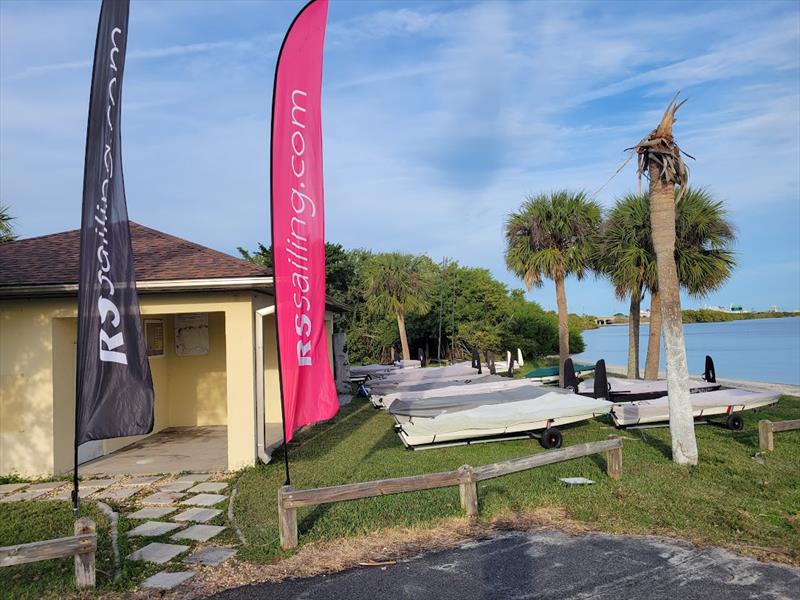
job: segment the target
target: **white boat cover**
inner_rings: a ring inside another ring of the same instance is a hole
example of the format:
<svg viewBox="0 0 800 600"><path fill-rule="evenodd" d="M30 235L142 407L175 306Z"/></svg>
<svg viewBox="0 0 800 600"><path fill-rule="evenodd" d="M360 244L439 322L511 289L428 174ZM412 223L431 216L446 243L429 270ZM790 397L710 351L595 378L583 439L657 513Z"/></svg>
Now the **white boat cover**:
<svg viewBox="0 0 800 600"><path fill-rule="evenodd" d="M421 360L399 360L394 363L401 369L416 368L421 368Z"/></svg>
<svg viewBox="0 0 800 600"><path fill-rule="evenodd" d="M534 431L575 422L608 413L613 404L608 401L586 397L560 390L532 386L525 391L529 393L528 399L497 404L485 403L472 408L441 413L434 417L396 415L395 419L399 425L398 432L404 443L409 446L425 445L440 442L460 441L508 434Z"/></svg>
<svg viewBox="0 0 800 600"><path fill-rule="evenodd" d="M764 407L776 403L781 395L777 392L757 391L752 391L740 389L724 389L690 395L694 418L718 415ZM626 426L651 423L669 422L668 396L655 399L614 404L611 411L615 422L618 426Z"/></svg>
<svg viewBox="0 0 800 600"><path fill-rule="evenodd" d="M446 380L459 377L468 378L466 376L477 375L477 369L473 368L469 362L464 362L442 367L436 367L413 369L397 369L373 381L373 386L378 385L386 385L413 382L431 381L438 380Z"/></svg>
<svg viewBox="0 0 800 600"><path fill-rule="evenodd" d="M528 386L538 386L542 384L523 380L516 380L494 375L475 376L468 384L460 384L455 382L445 387L438 383L424 384L427 389L406 389L402 391L388 393L380 398L381 407L388 408L396 401L401 400L407 402L421 402L428 399L440 397L455 396Z"/></svg>
<svg viewBox="0 0 800 600"><path fill-rule="evenodd" d="M508 380L504 382L494 382L434 390L427 392L417 392L423 397L414 397L409 394L396 394L399 398L383 400L391 415L403 415L411 417L432 417L448 412L473 408L482 405L508 403L539 398L553 391L561 392L561 389L545 388L538 383L519 380Z"/></svg>
<svg viewBox="0 0 800 600"><path fill-rule="evenodd" d="M377 375L381 374L385 375L398 369L393 365L388 365L370 364L372 365L352 366L350 368L350 372L351 376Z"/></svg>
<svg viewBox="0 0 800 600"><path fill-rule="evenodd" d="M665 396L667 393L667 381L662 379L656 380L640 380L609 377L607 380L610 386L610 390L612 394L654 394L662 392ZM690 393L696 393L710 391L719 388L720 384L716 383L712 383L700 380L690 380ZM579 393L594 393L594 379L588 379L579 383Z"/></svg>

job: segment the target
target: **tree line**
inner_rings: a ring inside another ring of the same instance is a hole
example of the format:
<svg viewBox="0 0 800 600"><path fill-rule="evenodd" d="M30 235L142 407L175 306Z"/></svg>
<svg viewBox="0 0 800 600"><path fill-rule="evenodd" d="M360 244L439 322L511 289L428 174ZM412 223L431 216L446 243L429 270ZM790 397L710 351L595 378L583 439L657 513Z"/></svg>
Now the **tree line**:
<svg viewBox="0 0 800 600"><path fill-rule="evenodd" d="M336 318L339 329L347 332L350 359L354 364L387 361L394 347L404 359L417 357L421 348L429 358L469 358L472 349L501 353L518 348L530 359L559 353L561 364L570 355L585 350L580 331L595 326L591 317L568 314L566 278L605 277L613 284L617 298L630 301L628 377L639 378L639 330L642 301L649 295L651 303L650 332L644 377L654 379L658 377L661 325L655 252L651 235L649 195L632 193L616 200L612 208L605 212L583 192L563 190L527 198L518 210L508 215L506 226L506 263L510 271L519 276L530 290L547 278L555 281L558 312L546 311L537 303L526 299L522 289L510 289L485 269L462 266L453 261L434 262L429 256L400 253L377 253L362 249L345 249L339 244L326 242L326 281L328 297L348 306L350 310ZM736 236L722 204L706 190L688 188L676 202L676 261L680 284L692 296L702 296L720 287L729 276L735 263L732 246ZM255 251L238 248L244 258L271 269L272 250L261 243Z"/></svg>
<svg viewBox="0 0 800 600"><path fill-rule="evenodd" d="M468 359L475 348L483 355L487 350L503 357L506 350L521 349L525 357L533 359L557 353L559 335L558 316L527 299L522 289L510 289L485 269L464 266L447 259L437 263L428 256L394 252L378 253L363 249L345 249L339 244L327 242L325 247L327 297L347 306L349 310L337 316L337 329L347 332L349 359L354 364L388 361L394 348L398 357L416 358L421 349L429 359ZM573 350L580 353L585 347L580 331L595 324L588 316L569 315L568 334ZM272 249L260 243L254 251L238 248L243 257L267 268L272 268Z"/></svg>

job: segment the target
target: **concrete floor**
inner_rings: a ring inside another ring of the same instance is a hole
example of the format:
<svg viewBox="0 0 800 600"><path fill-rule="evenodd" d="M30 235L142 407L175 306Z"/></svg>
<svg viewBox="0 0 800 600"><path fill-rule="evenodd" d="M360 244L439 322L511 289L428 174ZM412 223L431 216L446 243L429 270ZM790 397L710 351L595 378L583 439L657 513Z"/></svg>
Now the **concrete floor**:
<svg viewBox="0 0 800 600"><path fill-rule="evenodd" d="M82 476L113 475L148 475L186 471L199 472L218 472L227 470L227 426L222 426L168 428L112 453L80 465L78 473Z"/></svg>

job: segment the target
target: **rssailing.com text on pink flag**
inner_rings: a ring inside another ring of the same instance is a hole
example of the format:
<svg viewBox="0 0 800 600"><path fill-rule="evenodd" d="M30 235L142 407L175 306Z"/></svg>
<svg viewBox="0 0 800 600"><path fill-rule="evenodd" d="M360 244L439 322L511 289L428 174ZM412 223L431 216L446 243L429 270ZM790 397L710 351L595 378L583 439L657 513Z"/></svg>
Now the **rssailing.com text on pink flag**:
<svg viewBox="0 0 800 600"><path fill-rule="evenodd" d="M279 343L286 441L291 440L295 430L304 425L331 418L338 410L339 404L329 359L325 320L325 257L321 101L322 63L328 4L327 0L314 0L300 13L287 34L277 65L273 105L271 169L272 224L277 327Z"/></svg>

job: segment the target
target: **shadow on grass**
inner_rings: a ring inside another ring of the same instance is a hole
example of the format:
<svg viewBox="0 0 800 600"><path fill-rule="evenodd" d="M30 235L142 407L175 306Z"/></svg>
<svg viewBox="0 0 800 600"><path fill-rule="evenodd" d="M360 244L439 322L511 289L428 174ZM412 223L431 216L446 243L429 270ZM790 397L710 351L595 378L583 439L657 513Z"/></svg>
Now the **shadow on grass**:
<svg viewBox="0 0 800 600"><path fill-rule="evenodd" d="M483 483L478 486L478 503L479 509L484 506L497 500L497 504L501 505L512 512L522 511L524 507L517 501L515 501L513 497L501 483L500 482L488 484Z"/></svg>
<svg viewBox="0 0 800 600"><path fill-rule="evenodd" d="M375 443L373 445L369 450L366 455L371 456L377 451L391 449L397 447L397 445L402 443L397 434L392 428L387 428L383 435L376 439Z"/></svg>
<svg viewBox="0 0 800 600"><path fill-rule="evenodd" d="M601 454L593 454L589 456L590 460L594 463L603 474L607 473L607 461L605 453Z"/></svg>
<svg viewBox="0 0 800 600"><path fill-rule="evenodd" d="M334 451L337 446L347 438L355 434L357 430L366 425L373 419L380 416L369 403L359 405L354 402L341 409L339 417L326 422L318 424L297 436L289 445L290 462L300 462L313 461ZM283 461L283 446L274 455Z"/></svg>
<svg viewBox="0 0 800 600"><path fill-rule="evenodd" d="M325 516L331 508L332 504L322 504L317 506L298 523L298 530L299 534L307 534L313 529L317 522Z"/></svg>
<svg viewBox="0 0 800 600"><path fill-rule="evenodd" d="M668 460L672 461L672 450L671 446L659 439L647 434L645 430L627 430L629 434L631 434L645 444L653 448L663 455Z"/></svg>

